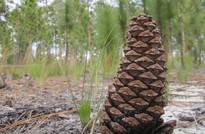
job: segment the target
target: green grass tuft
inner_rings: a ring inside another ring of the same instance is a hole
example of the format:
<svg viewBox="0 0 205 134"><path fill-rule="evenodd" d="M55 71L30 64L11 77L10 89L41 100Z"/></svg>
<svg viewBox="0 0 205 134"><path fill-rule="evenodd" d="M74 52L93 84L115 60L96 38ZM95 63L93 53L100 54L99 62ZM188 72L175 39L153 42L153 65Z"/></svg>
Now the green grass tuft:
<svg viewBox="0 0 205 134"><path fill-rule="evenodd" d="M81 122L83 127L85 127L85 126L90 120L91 109L90 102L87 100L86 100L82 101L82 102L79 109L79 113Z"/></svg>

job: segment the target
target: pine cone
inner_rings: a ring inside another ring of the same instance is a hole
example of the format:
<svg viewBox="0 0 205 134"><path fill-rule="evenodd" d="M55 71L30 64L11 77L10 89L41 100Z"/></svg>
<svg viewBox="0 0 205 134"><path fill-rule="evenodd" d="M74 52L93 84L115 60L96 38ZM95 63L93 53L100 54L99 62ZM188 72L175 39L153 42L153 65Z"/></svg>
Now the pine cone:
<svg viewBox="0 0 205 134"><path fill-rule="evenodd" d="M164 96L165 92L166 72L166 68L165 64L166 60L166 56L165 51L162 45L162 41L159 30L156 26L156 24L152 17L143 13L142 13L137 17L133 17L131 20L130 26L127 37L127 43L124 49L125 56L121 59L120 63L120 67L118 71L117 76L114 80L113 84L108 88L108 95L104 103L104 110L100 118L101 129L100 130L101 134L163 134L168 134L172 133L173 129L177 122L172 121L164 123L161 116L164 112L163 108L165 104L165 100Z"/></svg>

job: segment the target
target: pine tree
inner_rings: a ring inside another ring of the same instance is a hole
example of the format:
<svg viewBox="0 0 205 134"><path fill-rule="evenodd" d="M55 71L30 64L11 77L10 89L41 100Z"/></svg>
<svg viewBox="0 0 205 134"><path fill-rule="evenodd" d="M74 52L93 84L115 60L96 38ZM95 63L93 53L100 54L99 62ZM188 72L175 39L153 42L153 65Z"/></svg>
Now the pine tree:
<svg viewBox="0 0 205 134"><path fill-rule="evenodd" d="M125 57L122 58L120 62L120 68L117 73L117 77L115 78L113 83L108 89L108 95L105 101L104 106L104 111L100 118L101 128L101 134L112 134L110 133L119 134L169 134L173 132L173 128L177 122L171 121L164 123L161 116L164 112L163 108L165 104L165 100L164 96L165 92L166 74L166 55L164 47L162 45L162 41L161 36L159 30L156 26L156 24L152 17L143 13L138 16L131 19L130 28L128 32L127 39L127 43L124 49Z"/></svg>
<svg viewBox="0 0 205 134"><path fill-rule="evenodd" d="M37 1L38 0L23 0L21 5L17 6L9 15L9 16L8 20L12 27L13 37L14 37L13 40L16 50L15 51L15 58L16 64L18 64L30 62L33 60L29 59L32 57L31 52L32 44L35 42L42 42L43 39L46 31L45 30L45 22L42 16L42 9L38 6Z"/></svg>
<svg viewBox="0 0 205 134"><path fill-rule="evenodd" d="M95 37L97 46L96 47L100 48L101 54L102 59L101 60L102 66L105 71L102 72L106 72L104 73L109 74L114 66L112 66L116 63L117 63L119 56L119 48L122 43L121 44L120 33L119 22L117 9L103 2L102 3L98 3L98 4L96 7L96 21L94 25L94 27L96 31Z"/></svg>

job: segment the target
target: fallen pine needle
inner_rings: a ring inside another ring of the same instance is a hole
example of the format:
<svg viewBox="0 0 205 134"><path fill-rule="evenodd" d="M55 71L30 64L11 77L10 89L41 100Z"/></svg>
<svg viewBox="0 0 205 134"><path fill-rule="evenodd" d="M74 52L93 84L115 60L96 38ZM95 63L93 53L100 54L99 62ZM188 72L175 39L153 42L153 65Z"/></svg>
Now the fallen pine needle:
<svg viewBox="0 0 205 134"><path fill-rule="evenodd" d="M8 129L10 129L19 125L21 125L30 121L31 120L37 119L37 120L41 118L46 119L44 118L49 118L53 116L55 116L61 114L68 113L72 113L78 111L76 109L72 109L72 110L63 111L61 112L53 113L45 115L41 115L35 116L35 115L32 117L31 117L24 119L18 121L11 124L5 125L7 124L0 124L6 126L4 128L0 128L0 131L4 131Z"/></svg>

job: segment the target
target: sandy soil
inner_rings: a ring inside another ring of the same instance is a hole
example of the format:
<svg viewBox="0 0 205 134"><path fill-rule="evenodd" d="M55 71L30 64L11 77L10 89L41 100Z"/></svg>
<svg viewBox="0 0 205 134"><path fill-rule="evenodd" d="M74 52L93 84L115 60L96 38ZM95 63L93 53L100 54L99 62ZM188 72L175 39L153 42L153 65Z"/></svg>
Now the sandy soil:
<svg viewBox="0 0 205 134"><path fill-rule="evenodd" d="M77 134L82 133L80 119L74 105L73 100L74 100L78 106L83 98L85 98L91 94L92 110L92 114L94 114L98 111L100 104L103 101L110 79L101 79L99 84L94 84L93 80L88 76L86 76L86 80L83 87L83 78L76 80L69 76L68 79L70 84L68 85L65 77L61 76L62 77L51 77L46 80L42 87L38 79L32 78L31 79L23 78L19 80L12 80L8 78L6 81L9 86L0 90L0 134L16 134L20 133L27 134L27 133L34 134ZM175 73L171 73L172 78L170 82L169 89L170 94L168 104L165 108L165 113L163 116L164 120L168 120L173 119L177 120L177 125L174 131L174 134L205 134L205 72L199 70L189 74L187 82L183 82L178 79ZM94 133L98 134L98 121L95 126ZM69 89L71 89L75 97L72 97ZM82 90L84 86L84 93L82 97Z"/></svg>

